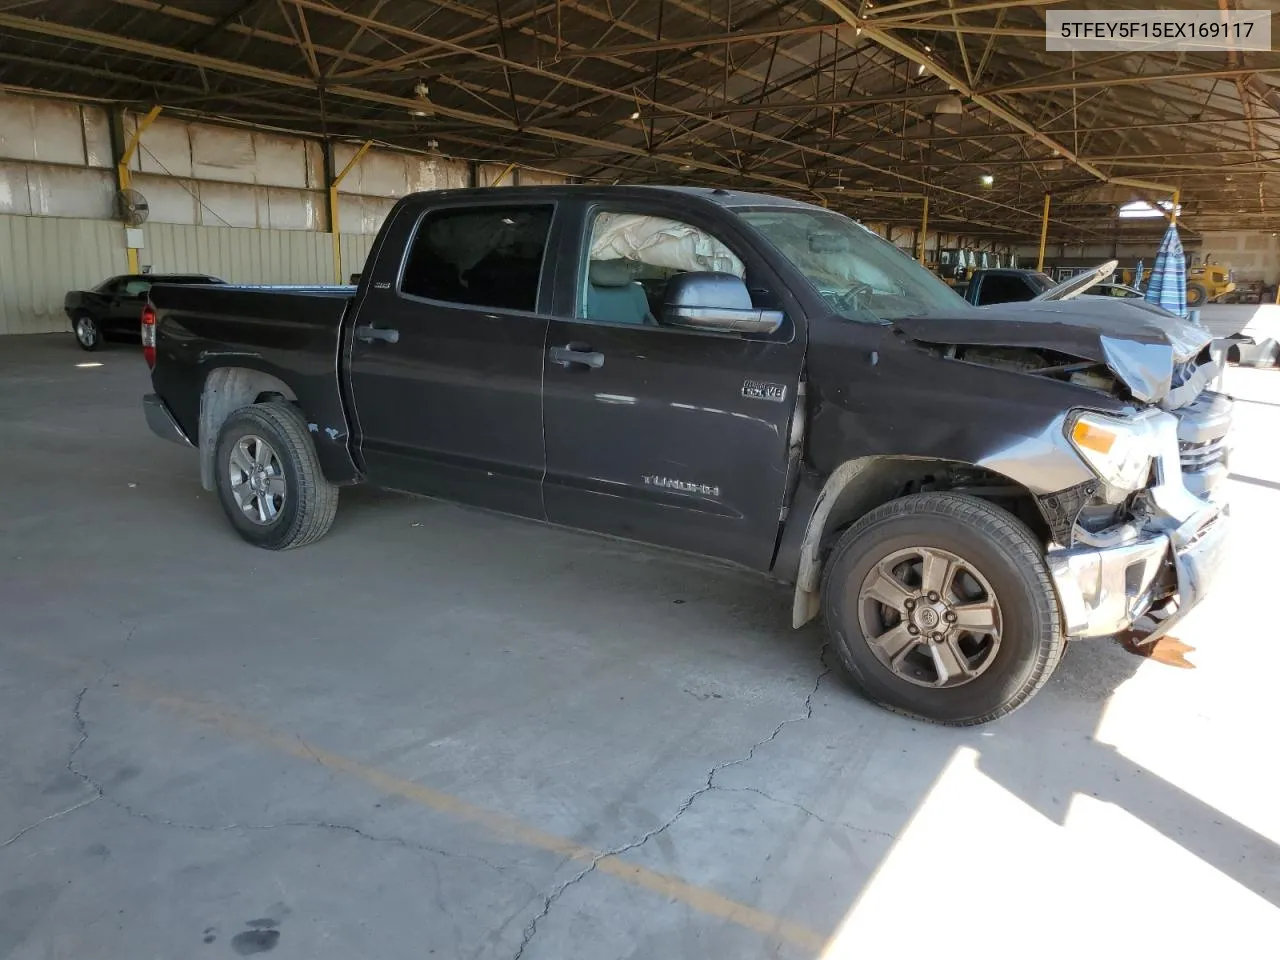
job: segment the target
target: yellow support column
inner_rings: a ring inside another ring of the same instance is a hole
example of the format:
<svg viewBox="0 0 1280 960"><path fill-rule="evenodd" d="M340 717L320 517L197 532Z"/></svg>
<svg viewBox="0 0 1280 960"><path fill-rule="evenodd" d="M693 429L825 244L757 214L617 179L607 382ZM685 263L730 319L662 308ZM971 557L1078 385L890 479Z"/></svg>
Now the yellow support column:
<svg viewBox="0 0 1280 960"><path fill-rule="evenodd" d="M923 199L921 224L918 242L918 260L922 266L926 264L926 240L928 223L929 205L929 199L927 195Z"/></svg>
<svg viewBox="0 0 1280 960"><path fill-rule="evenodd" d="M162 106L154 106L139 122L127 143L116 168L118 188L121 192L131 188L131 173L129 166L143 132L152 124L162 111ZM129 274L137 274L140 270L137 248L129 246L127 250L128 270Z"/></svg>
<svg viewBox="0 0 1280 960"><path fill-rule="evenodd" d="M1043 272L1048 228L1051 199L1051 194L1045 193L1043 204L1042 224L1037 265L1037 271Z"/></svg>
<svg viewBox="0 0 1280 960"><path fill-rule="evenodd" d="M341 259L341 240L338 189L339 185L369 149L372 145L372 141L367 141L362 144L344 167L333 179L328 188L331 233L333 238L333 265L335 282L339 284L344 283Z"/></svg>

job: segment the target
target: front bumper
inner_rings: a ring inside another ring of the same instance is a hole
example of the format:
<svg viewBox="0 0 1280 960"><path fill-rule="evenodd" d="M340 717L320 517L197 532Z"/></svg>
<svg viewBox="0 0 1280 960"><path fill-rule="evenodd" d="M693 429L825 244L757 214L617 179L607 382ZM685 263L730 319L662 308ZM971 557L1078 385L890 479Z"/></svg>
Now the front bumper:
<svg viewBox="0 0 1280 960"><path fill-rule="evenodd" d="M1137 641L1152 641L1165 633L1206 595L1223 561L1229 524L1226 509L1212 506L1169 533L1137 533L1111 546L1075 548L1049 551L1048 562L1064 616L1064 630L1069 637L1098 637L1133 632ZM1147 616L1171 591L1177 602L1160 620Z"/></svg>
<svg viewBox="0 0 1280 960"><path fill-rule="evenodd" d="M1095 637L1121 635L1140 644L1157 640L1204 598L1223 563L1229 527L1227 506L1212 499L1218 491L1203 491L1199 482L1184 482L1196 471L1180 449L1179 420L1171 414L1157 412L1160 450L1155 462L1156 482L1146 491L1149 513L1141 522L1131 523L1092 538L1087 545L1051 549L1046 556L1064 617L1064 632L1070 637ZM1230 402L1223 399L1226 408L1220 411L1229 424Z"/></svg>
<svg viewBox="0 0 1280 960"><path fill-rule="evenodd" d="M186 435L161 398L155 394L146 394L143 399L144 412L148 426L159 437L188 446L195 446Z"/></svg>

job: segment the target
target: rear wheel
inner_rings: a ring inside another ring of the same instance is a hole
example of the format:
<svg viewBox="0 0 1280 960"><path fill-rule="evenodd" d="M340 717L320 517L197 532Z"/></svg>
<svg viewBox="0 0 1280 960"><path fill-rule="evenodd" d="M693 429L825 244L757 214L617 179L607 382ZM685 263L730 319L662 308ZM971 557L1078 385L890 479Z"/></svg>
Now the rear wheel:
<svg viewBox="0 0 1280 960"><path fill-rule="evenodd" d="M73 326L74 333L79 346L86 351L93 351L98 349L102 340L101 332L97 321L90 315L86 313L80 313L75 316Z"/></svg>
<svg viewBox="0 0 1280 960"><path fill-rule="evenodd" d="M1207 290L1202 284L1196 283L1189 283L1186 289L1186 300L1188 307L1198 307L1205 303L1207 299Z"/></svg>
<svg viewBox="0 0 1280 960"><path fill-rule="evenodd" d="M960 494L930 493L897 499L864 516L840 538L827 564L822 594L825 617L832 643L853 683L872 700L896 711L940 723L960 725L983 723L1013 711L1027 701L1049 678L1063 653L1059 608L1038 541L1024 524L1007 512L983 500Z"/></svg>
<svg viewBox="0 0 1280 960"><path fill-rule="evenodd" d="M270 549L287 549L312 543L327 532L336 514L338 488L324 478L306 425L298 411L287 403L271 402L244 407L234 412L222 426L215 453L216 484L220 502L233 527L248 542Z"/></svg>

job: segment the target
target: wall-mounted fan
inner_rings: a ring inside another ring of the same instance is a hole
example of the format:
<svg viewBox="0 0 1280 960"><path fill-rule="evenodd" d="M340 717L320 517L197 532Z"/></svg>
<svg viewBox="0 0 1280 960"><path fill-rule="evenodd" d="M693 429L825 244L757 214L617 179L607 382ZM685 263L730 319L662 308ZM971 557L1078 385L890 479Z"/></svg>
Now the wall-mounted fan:
<svg viewBox="0 0 1280 960"><path fill-rule="evenodd" d="M149 206L145 197L137 190L129 188L117 191L115 198L115 213L117 218L129 227L136 227L142 225L149 217Z"/></svg>

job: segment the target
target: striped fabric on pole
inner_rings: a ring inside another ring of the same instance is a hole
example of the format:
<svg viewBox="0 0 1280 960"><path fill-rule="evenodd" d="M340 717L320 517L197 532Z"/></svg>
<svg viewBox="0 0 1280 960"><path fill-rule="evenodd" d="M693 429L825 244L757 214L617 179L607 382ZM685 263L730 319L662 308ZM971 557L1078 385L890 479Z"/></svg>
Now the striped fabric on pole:
<svg viewBox="0 0 1280 960"><path fill-rule="evenodd" d="M1184 254L1176 226L1171 223L1163 238L1152 268L1150 281L1145 293L1145 300L1185 318L1187 314L1186 293L1186 267Z"/></svg>

